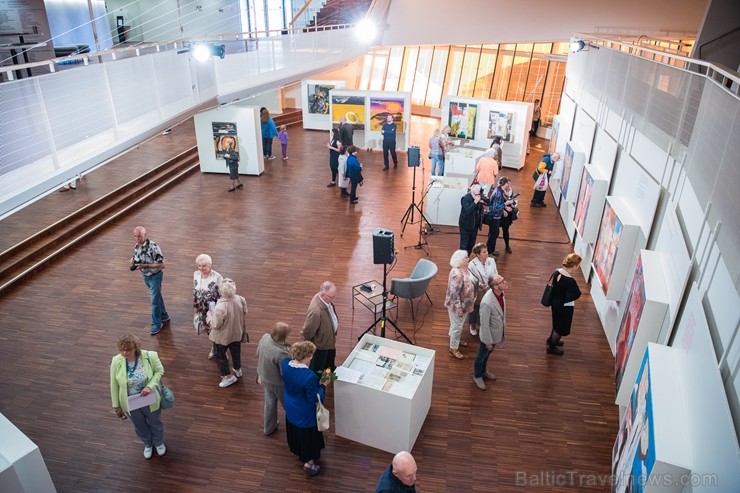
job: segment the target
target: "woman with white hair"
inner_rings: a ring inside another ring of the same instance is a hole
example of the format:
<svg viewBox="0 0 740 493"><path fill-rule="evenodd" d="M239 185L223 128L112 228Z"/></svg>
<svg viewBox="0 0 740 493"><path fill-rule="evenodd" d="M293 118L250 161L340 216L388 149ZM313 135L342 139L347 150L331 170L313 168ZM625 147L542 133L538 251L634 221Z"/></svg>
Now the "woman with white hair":
<svg viewBox="0 0 740 493"><path fill-rule="evenodd" d="M212 306L207 318L211 328L209 338L215 345L215 359L221 374L221 381L218 386L223 388L231 385L237 381L237 377L243 377L240 357L241 341L246 331L246 324L247 304L244 298L236 294L236 287L233 280L226 278L221 285L221 297L216 304ZM226 355L227 349L230 353L233 367L233 375L229 370L229 365Z"/></svg>
<svg viewBox="0 0 740 493"><path fill-rule="evenodd" d="M497 158L496 149L492 148L488 148L478 159L475 166L477 182L487 186L487 195L489 198L497 183L497 178L500 168L500 163Z"/></svg>
<svg viewBox="0 0 740 493"><path fill-rule="evenodd" d="M468 266L468 253L464 250L458 250L453 253L450 261L451 269L448 280L448 284L445 301L445 306L448 310L450 325L449 333L450 341L450 352L455 358L460 359L464 357L458 348L468 346L467 342L461 340L462 331L466 316L473 311L475 298L475 289Z"/></svg>
<svg viewBox="0 0 740 493"><path fill-rule="evenodd" d="M222 276L217 272L212 269L212 258L206 254L200 254L195 259L197 268L193 277L193 302L194 312L193 323L197 334L205 333L207 334L211 331L206 320L210 302L216 303L220 296L220 286L223 280ZM214 346L212 345L208 358L212 359L214 355Z"/></svg>

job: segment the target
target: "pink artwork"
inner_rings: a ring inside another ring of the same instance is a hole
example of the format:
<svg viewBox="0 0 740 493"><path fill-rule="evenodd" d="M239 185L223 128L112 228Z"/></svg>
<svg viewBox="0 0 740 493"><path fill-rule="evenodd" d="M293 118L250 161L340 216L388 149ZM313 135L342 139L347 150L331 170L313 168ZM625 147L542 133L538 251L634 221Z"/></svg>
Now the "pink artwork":
<svg viewBox="0 0 740 493"><path fill-rule="evenodd" d="M601 222L599 233L595 247L593 261L594 268L603 288L604 293L607 293L612 274L617 251L622 232L623 226L621 221L612 207L608 200L607 200Z"/></svg>
<svg viewBox="0 0 740 493"><path fill-rule="evenodd" d="M584 235L585 222L593 189L594 181L589 172L585 170L582 180L577 200L574 220L576 229L582 238Z"/></svg>

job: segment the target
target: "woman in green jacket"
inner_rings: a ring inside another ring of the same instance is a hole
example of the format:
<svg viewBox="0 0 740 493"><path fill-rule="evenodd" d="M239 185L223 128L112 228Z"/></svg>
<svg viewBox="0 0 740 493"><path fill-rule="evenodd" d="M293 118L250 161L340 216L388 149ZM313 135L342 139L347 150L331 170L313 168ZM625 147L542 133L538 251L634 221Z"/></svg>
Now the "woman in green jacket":
<svg viewBox="0 0 740 493"><path fill-rule="evenodd" d="M163 441L163 424L161 420L160 397L157 387L164 372L163 367L156 352L142 350L140 341L135 335L127 334L120 338L117 345L120 354L113 357L110 369L110 382L112 406L117 416L123 420L130 418L135 427L136 435L143 441L145 446L143 454L146 459L151 459L154 447L160 457L167 451ZM129 409L129 397L134 396L146 397L153 393L155 398L153 403L134 410Z"/></svg>

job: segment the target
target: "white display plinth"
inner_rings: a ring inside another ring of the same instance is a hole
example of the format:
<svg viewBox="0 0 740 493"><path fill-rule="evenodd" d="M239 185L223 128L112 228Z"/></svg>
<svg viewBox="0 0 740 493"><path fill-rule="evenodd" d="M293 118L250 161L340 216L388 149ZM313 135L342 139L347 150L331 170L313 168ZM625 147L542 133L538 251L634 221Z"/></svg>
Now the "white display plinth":
<svg viewBox="0 0 740 493"><path fill-rule="evenodd" d="M38 447L3 415L0 413L0 470L0 491L4 493L35 493L56 492Z"/></svg>
<svg viewBox="0 0 740 493"><path fill-rule="evenodd" d="M670 492L679 493L683 491L687 480L691 479L691 451L688 436L681 385L677 349L650 343L644 355L636 380L629 386L632 390L613 450L614 491ZM721 491L732 491L724 486L720 485ZM630 485L643 487L629 490Z"/></svg>
<svg viewBox="0 0 740 493"><path fill-rule="evenodd" d="M476 148L460 147L455 147L445 153L444 171L445 176L452 175L468 175L472 178L475 174L475 167L477 158L481 156L484 151Z"/></svg>
<svg viewBox="0 0 740 493"><path fill-rule="evenodd" d="M431 405L435 351L371 335L365 334L337 372L338 380L334 383L335 407L335 435L395 454L402 451L411 451L421 429Z"/></svg>
<svg viewBox="0 0 740 493"><path fill-rule="evenodd" d="M596 282L592 282L592 289L602 289L607 300L619 301L624 290L629 268L636 253L638 235L640 231L640 221L629 205L628 201L618 197L610 196L606 199L601 221L599 233L594 250L593 263Z"/></svg>
<svg viewBox="0 0 740 493"><path fill-rule="evenodd" d="M663 254L642 249L635 269L628 298L624 301L621 322L615 340L615 369L616 403L623 406L627 403L648 342L658 342L658 337L665 322L668 311L668 299Z"/></svg>
<svg viewBox="0 0 740 493"><path fill-rule="evenodd" d="M432 225L437 225L458 226L462 197L467 193L468 185L473 178L448 175L446 170L444 179L435 179L426 197L426 216Z"/></svg>
<svg viewBox="0 0 740 493"><path fill-rule="evenodd" d="M602 170L586 163L576 201L574 221L576 230L583 241L587 243L594 243L597 238L601 216L608 189L608 178L604 176Z"/></svg>

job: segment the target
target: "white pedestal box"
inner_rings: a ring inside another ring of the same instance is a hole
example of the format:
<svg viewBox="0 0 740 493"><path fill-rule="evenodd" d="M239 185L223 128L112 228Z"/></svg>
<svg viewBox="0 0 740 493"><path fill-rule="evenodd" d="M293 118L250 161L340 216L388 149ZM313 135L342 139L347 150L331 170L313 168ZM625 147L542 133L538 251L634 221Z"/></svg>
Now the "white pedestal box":
<svg viewBox="0 0 740 493"><path fill-rule="evenodd" d="M425 200L426 202L426 208L425 213L432 225L437 225L458 226L462 197L467 193L467 189L472 177L462 176L449 176L446 169L444 179L434 179Z"/></svg>
<svg viewBox="0 0 740 493"><path fill-rule="evenodd" d="M658 342L658 337L665 322L669 304L666 286L664 255L660 253L642 249L634 271L628 297L622 304L622 315L615 341L615 370L616 404L623 406L628 403L633 384L642 361L642 357L649 342Z"/></svg>
<svg viewBox="0 0 740 493"><path fill-rule="evenodd" d="M454 176L459 175L463 175L470 176L472 182L472 177L475 176L475 167L477 158L482 155L484 151L476 148L459 147L455 147L445 153L444 173L446 177L449 173Z"/></svg>
<svg viewBox="0 0 740 493"><path fill-rule="evenodd" d="M589 164L586 164L582 177L579 191L577 196L574 219L575 228L582 240L587 243L595 243L599 230L600 221L608 188L608 178L604 176L601 170Z"/></svg>
<svg viewBox="0 0 740 493"><path fill-rule="evenodd" d="M5 416L0 413L0 470L0 490L4 493L37 493L56 492L39 449L32 441L8 420Z"/></svg>
<svg viewBox="0 0 740 493"><path fill-rule="evenodd" d="M225 147L227 142L235 143L240 156L239 174L253 175L258 176L264 172L264 162L259 115L259 107L253 106L242 106L238 104L224 105L196 114L194 118L196 136L201 172L228 174L229 170L223 157ZM276 138L273 144L273 155L277 149L279 155L279 143ZM224 186L229 182L224 181Z"/></svg>
<svg viewBox="0 0 740 493"><path fill-rule="evenodd" d="M606 200L594 251L593 262L593 268L596 274L594 278L598 282L592 282L592 290L601 289L608 300L619 301L624 290L629 268L635 254L638 235L640 231L640 222L626 200L619 197L609 196Z"/></svg>
<svg viewBox="0 0 740 493"><path fill-rule="evenodd" d="M411 451L421 429L431 405L435 351L371 335L365 334L337 372L338 380L334 382L335 408L335 429L336 435L394 454L403 451Z"/></svg>
<svg viewBox="0 0 740 493"><path fill-rule="evenodd" d="M691 451L684 408L685 404L681 386L678 349L651 343L640 360L641 364L635 381L628 385L631 391L613 450L612 467L615 481L612 492L641 491L645 493L660 492L681 493L690 480L695 480L691 476Z"/></svg>

